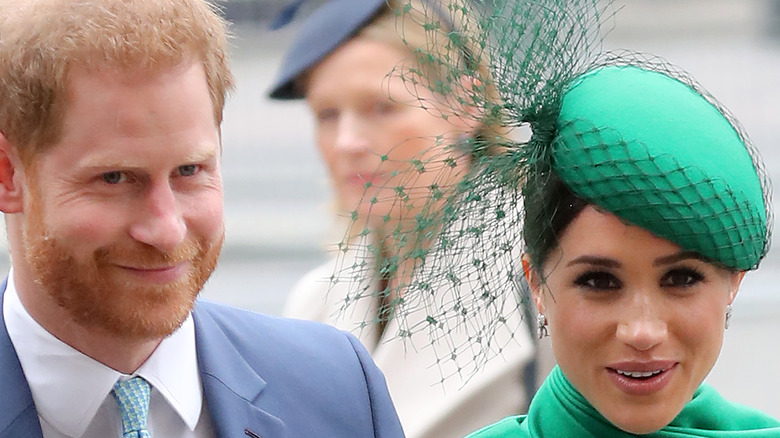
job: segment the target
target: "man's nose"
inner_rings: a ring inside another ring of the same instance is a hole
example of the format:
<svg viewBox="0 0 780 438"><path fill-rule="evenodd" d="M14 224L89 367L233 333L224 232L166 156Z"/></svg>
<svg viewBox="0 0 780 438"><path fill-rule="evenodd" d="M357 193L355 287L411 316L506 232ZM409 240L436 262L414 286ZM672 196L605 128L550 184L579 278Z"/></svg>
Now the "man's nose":
<svg viewBox="0 0 780 438"><path fill-rule="evenodd" d="M187 228L175 193L171 186L167 183L155 184L150 186L148 192L144 194L136 215L136 219L132 225L130 231L131 237L138 241L157 248L161 252L170 253L182 243L186 236Z"/></svg>

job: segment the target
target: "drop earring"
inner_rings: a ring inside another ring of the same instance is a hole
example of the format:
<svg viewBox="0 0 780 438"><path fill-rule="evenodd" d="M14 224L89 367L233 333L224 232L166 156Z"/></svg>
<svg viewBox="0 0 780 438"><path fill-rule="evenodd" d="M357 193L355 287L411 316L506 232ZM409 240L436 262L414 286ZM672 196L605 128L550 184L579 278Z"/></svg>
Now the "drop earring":
<svg viewBox="0 0 780 438"><path fill-rule="evenodd" d="M728 305L727 306L725 320L725 329L728 329L730 325L730 321L732 316L732 310L733 312L732 305L730 304Z"/></svg>
<svg viewBox="0 0 780 438"><path fill-rule="evenodd" d="M547 328L547 323L548 325L547 319L545 315L541 313L537 315L537 328L539 340L550 335Z"/></svg>

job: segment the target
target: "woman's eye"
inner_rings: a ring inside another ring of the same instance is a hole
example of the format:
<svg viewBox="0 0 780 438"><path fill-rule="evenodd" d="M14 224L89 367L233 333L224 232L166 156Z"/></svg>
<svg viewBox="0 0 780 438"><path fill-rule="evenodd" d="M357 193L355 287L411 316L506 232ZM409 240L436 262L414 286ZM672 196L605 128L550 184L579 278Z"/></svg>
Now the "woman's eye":
<svg viewBox="0 0 780 438"><path fill-rule="evenodd" d="M598 272L588 272L581 275L575 279L575 284L586 288L600 290L613 290L621 288L622 284L616 276L610 273L596 271Z"/></svg>
<svg viewBox="0 0 780 438"><path fill-rule="evenodd" d="M189 164L187 165L183 165L178 167L178 171L181 176L191 176L197 173L200 169L201 168L197 165L193 164Z"/></svg>
<svg viewBox="0 0 780 438"><path fill-rule="evenodd" d="M389 114L393 112L394 112L395 107L394 106L391 102L377 102L374 106L374 113L379 114Z"/></svg>
<svg viewBox="0 0 780 438"><path fill-rule="evenodd" d="M327 109L316 111L316 119L321 123L335 120L338 116L338 110L332 108Z"/></svg>
<svg viewBox="0 0 780 438"><path fill-rule="evenodd" d="M113 171L111 172L107 172L102 174L101 176L104 182L108 184L118 184L126 181L127 177L125 173L121 171Z"/></svg>
<svg viewBox="0 0 780 438"><path fill-rule="evenodd" d="M661 286L666 287L675 287L679 288L686 287L690 287L704 280L704 276L696 270L687 268L681 269L673 269L664 275L661 280Z"/></svg>

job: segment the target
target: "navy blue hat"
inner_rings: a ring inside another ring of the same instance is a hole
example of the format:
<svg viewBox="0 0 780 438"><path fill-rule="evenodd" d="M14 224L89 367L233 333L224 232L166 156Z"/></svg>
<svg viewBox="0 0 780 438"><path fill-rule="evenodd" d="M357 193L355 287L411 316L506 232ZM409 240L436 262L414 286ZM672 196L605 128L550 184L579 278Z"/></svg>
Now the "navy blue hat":
<svg viewBox="0 0 780 438"><path fill-rule="evenodd" d="M285 56L280 69L269 93L269 98L283 100L304 98L303 92L296 88L296 81L301 74L321 61L350 38L356 34L374 18L379 15L382 8L387 6L387 0L330 0L319 8L308 18Z"/></svg>

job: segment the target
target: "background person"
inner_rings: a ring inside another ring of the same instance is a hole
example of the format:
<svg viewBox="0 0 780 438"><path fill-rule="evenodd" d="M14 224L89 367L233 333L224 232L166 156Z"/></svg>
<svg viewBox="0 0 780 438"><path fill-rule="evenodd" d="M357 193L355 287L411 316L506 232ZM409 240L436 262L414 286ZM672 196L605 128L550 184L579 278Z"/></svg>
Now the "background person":
<svg viewBox="0 0 780 438"><path fill-rule="evenodd" d="M0 330L0 436L7 437L185 437L288 436L403 437L382 376L356 338L323 325L276 319L195 300L215 267L224 235L220 127L225 96L233 81L227 64L225 23L207 2L196 0L21 0L0 3L0 209L5 215L12 265L7 281L2 282Z"/></svg>
<svg viewBox="0 0 780 438"><path fill-rule="evenodd" d="M512 314L502 338L476 355L489 355L488 349L501 350L479 373L471 373L440 360L441 347L428 345L433 340L421 332L408 339L399 339L405 324L414 325L421 321L396 319L392 309L411 280L414 262L407 254L413 247L401 238L413 224L419 207L429 202L433 185L444 188L454 185L477 160L466 151L475 138L488 150L495 138L507 135L497 122L465 104L454 112L441 100L445 95L410 87L410 78L425 74L426 80L446 74L434 67L416 71L415 50L430 48L424 22L433 21L445 32L467 32L468 16L453 14L445 6L426 1L334 0L325 3L307 19L285 58L269 96L278 99L305 99L315 118L317 146L332 178L339 214L357 219L351 224L352 235L331 260L307 274L294 288L284 310L285 316L321 321L356 332L384 374L407 436L418 438L452 437L465 434L489 419L524 411L530 394L535 390L535 348L520 311ZM449 49L442 41L435 42L433 51L467 62L468 48ZM417 160L432 171L409 177L410 160ZM474 76L489 77L486 65L477 65ZM455 81L481 83L472 76L464 75ZM481 91L497 100L495 90L487 86ZM465 352L462 362L472 361L474 352ZM403 185L405 194L394 193L394 188ZM518 296L513 309L523 307ZM459 142L460 148L447 147Z"/></svg>

